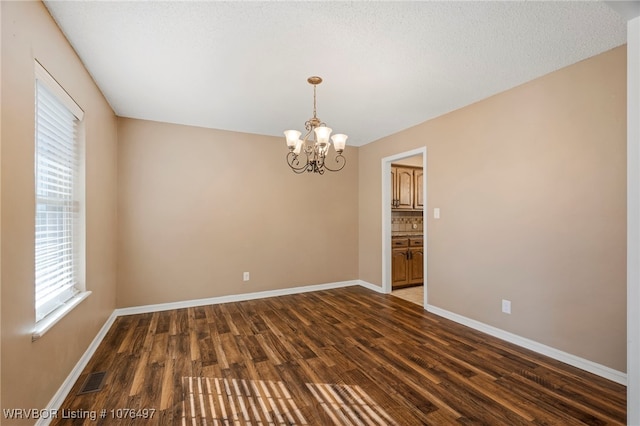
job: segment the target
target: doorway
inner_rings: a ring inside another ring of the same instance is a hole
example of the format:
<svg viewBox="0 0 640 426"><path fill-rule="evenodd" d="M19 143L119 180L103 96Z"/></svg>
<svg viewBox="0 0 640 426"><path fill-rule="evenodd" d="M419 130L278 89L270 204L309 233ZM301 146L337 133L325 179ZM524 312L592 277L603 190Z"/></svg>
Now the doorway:
<svg viewBox="0 0 640 426"><path fill-rule="evenodd" d="M420 164L423 168L421 187L422 191L421 198L424 202L421 214L416 211L412 211L412 216L419 220L422 226L423 249L422 270L423 274L422 297L422 302L420 303L423 307L427 306L428 294L427 287L427 279L428 275L427 270L428 249L427 242L427 213L428 209L427 204L427 166L426 147L422 147L383 158L382 163L382 273L382 292L387 294L392 293L392 240L393 228L392 221L394 217L392 213L392 203L393 195L391 185L392 185L391 168L392 163L402 163L411 158L412 162L407 164L414 165Z"/></svg>

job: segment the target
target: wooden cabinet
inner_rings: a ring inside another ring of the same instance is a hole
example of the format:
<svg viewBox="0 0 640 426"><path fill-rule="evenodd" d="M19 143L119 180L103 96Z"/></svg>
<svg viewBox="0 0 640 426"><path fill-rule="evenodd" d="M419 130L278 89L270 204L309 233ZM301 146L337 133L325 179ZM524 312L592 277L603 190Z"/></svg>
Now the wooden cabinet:
<svg viewBox="0 0 640 426"><path fill-rule="evenodd" d="M418 167L402 166L398 166L392 165L391 170L391 185L392 209L397 210L410 210L423 209L424 201L423 202L422 179L423 169Z"/></svg>
<svg viewBox="0 0 640 426"><path fill-rule="evenodd" d="M399 288L408 285L409 279L409 263L408 259L409 255L409 238L392 238L392 263L391 267L392 271L392 288Z"/></svg>
<svg viewBox="0 0 640 426"><path fill-rule="evenodd" d="M424 196L423 185L423 169L414 169L414 209L424 209L424 199L423 194Z"/></svg>
<svg viewBox="0 0 640 426"><path fill-rule="evenodd" d="M423 284L424 280L423 270L424 266L424 252L423 247L410 247L409 266L410 271L409 278L409 285L416 285Z"/></svg>
<svg viewBox="0 0 640 426"><path fill-rule="evenodd" d="M392 241L392 288L394 289L416 285L423 284L424 280L423 268L424 266L424 258L423 237L393 237Z"/></svg>

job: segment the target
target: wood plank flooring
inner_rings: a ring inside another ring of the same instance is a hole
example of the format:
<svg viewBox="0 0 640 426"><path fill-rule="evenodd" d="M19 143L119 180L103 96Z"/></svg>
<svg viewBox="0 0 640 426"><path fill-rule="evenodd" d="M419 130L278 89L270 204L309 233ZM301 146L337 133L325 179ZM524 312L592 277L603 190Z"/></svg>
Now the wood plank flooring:
<svg viewBox="0 0 640 426"><path fill-rule="evenodd" d="M63 404L53 425L232 425L236 424L383 425L623 425L626 418L626 387L425 312L421 307L390 295L382 295L360 287L345 288L257 300L119 317L97 350ZM77 396L88 373L107 371L103 390Z"/></svg>

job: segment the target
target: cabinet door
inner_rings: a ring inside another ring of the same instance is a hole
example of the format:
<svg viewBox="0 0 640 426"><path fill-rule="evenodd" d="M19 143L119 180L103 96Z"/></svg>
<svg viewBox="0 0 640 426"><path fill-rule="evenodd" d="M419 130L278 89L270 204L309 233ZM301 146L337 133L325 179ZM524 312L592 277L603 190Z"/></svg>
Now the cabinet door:
<svg viewBox="0 0 640 426"><path fill-rule="evenodd" d="M396 208L401 209L413 209L414 184L413 169L405 168L397 168L396 172L396 176L398 200Z"/></svg>
<svg viewBox="0 0 640 426"><path fill-rule="evenodd" d="M424 282L424 275L423 271L424 265L424 257L423 248L422 247L418 248L410 248L410 260L409 258L410 265L409 269L410 273L409 280L409 284L419 284Z"/></svg>
<svg viewBox="0 0 640 426"><path fill-rule="evenodd" d="M414 172L414 209L424 209L423 190L423 169L416 169Z"/></svg>
<svg viewBox="0 0 640 426"><path fill-rule="evenodd" d="M408 284L409 280L409 262L407 258L407 248L399 248L397 249L392 249L392 288L401 287Z"/></svg>

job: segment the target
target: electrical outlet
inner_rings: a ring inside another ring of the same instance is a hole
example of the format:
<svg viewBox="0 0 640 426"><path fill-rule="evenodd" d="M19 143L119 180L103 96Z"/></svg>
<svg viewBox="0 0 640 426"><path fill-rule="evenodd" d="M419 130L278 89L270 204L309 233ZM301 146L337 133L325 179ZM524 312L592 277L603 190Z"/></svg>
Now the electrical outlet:
<svg viewBox="0 0 640 426"><path fill-rule="evenodd" d="M244 272L243 275L243 281L249 281L250 279L250 273L248 272Z"/></svg>
<svg viewBox="0 0 640 426"><path fill-rule="evenodd" d="M503 299L502 302L502 312L507 314L511 314L511 301Z"/></svg>

